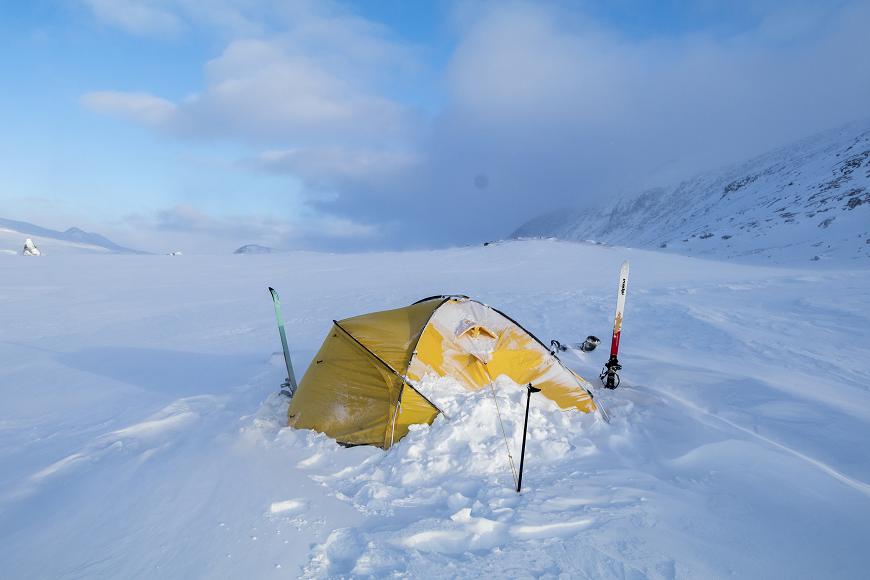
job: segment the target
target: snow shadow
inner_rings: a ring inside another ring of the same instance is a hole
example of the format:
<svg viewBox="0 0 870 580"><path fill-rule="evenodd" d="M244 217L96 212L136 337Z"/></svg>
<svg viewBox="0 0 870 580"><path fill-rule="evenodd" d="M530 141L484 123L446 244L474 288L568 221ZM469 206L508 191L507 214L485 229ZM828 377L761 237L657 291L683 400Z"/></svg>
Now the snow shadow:
<svg viewBox="0 0 870 580"><path fill-rule="evenodd" d="M263 366L262 358L252 355L218 354L130 347L110 347L90 347L57 355L57 361L71 368L102 376L152 392L186 396L224 391L232 387L247 383Z"/></svg>

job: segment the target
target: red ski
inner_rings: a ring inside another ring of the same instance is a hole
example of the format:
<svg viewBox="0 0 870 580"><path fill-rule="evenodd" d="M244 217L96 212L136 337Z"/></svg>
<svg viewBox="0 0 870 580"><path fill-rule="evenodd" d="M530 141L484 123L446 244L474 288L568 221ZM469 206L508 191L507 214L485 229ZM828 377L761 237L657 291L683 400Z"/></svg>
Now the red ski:
<svg viewBox="0 0 870 580"><path fill-rule="evenodd" d="M618 353L624 310L627 288L629 269L629 261L624 261L621 267L619 279L617 303L611 346L610 357L601 373L600 378L606 388L613 389L618 387L620 382L618 371L622 368L618 360Z"/></svg>

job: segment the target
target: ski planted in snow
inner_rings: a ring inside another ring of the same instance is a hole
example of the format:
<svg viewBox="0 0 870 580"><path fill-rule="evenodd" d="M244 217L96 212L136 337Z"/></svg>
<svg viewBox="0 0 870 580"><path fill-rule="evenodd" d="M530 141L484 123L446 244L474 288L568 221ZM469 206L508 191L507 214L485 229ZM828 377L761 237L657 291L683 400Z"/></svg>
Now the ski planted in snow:
<svg viewBox="0 0 870 580"><path fill-rule="evenodd" d="M281 393L291 397L296 391L297 385L293 369L286 337L283 318L280 307L280 300L277 291L270 287L269 290L272 297L277 322L283 350L283 354L287 371L287 378L281 386Z"/></svg>
<svg viewBox="0 0 870 580"><path fill-rule="evenodd" d="M619 279L616 311L611 345L610 358L605 364L600 377L606 388L613 389L618 388L620 380L618 372L622 368L618 360L618 353L626 296L629 271L629 261L624 261L621 267Z"/></svg>

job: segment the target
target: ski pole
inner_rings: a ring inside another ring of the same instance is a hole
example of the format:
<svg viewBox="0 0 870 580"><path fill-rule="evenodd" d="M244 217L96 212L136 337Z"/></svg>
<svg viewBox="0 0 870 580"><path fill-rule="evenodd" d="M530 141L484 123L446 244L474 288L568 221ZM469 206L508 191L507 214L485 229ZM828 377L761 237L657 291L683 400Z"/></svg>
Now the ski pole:
<svg viewBox="0 0 870 580"><path fill-rule="evenodd" d="M524 457L529 413L531 393L540 392L541 389L535 387L534 388L530 382L527 386L527 405L525 415L524 427L521 452L521 457L518 480L517 487L517 493L520 493L521 489L524 463Z"/></svg>
<svg viewBox="0 0 870 580"><path fill-rule="evenodd" d="M286 381L282 385L282 389L289 387L291 396L296 392L297 385L293 369L286 337L283 318L280 307L280 300L277 291L270 287L269 288L272 298L280 335L285 363L288 375Z"/></svg>

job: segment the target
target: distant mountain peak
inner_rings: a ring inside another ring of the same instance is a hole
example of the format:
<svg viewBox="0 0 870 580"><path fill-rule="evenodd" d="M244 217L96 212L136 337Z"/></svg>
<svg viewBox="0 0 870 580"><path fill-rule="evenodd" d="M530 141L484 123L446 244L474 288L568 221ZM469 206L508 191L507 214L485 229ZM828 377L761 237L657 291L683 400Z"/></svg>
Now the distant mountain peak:
<svg viewBox="0 0 870 580"><path fill-rule="evenodd" d="M140 254L146 253L119 245L105 237L99 234L87 232L75 226L63 231L54 230L26 222L0 218L0 227L19 233L23 236L42 239L46 238L50 239L95 246L114 253Z"/></svg>

